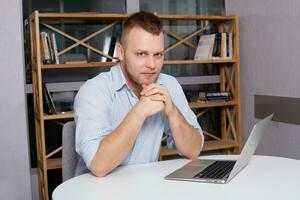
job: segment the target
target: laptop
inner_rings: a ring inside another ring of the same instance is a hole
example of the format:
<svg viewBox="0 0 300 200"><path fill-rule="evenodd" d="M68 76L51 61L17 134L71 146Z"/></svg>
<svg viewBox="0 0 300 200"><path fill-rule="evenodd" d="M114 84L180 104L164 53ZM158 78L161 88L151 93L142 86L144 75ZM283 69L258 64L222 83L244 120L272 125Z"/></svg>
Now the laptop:
<svg viewBox="0 0 300 200"><path fill-rule="evenodd" d="M213 160L197 159L190 162L185 165L179 169L166 176L165 179L170 180L175 180L190 181L212 183L216 183L223 184L228 182L242 170L249 162L255 151L260 140L271 120L273 116L273 113L262 120L255 124L243 149L237 160Z"/></svg>

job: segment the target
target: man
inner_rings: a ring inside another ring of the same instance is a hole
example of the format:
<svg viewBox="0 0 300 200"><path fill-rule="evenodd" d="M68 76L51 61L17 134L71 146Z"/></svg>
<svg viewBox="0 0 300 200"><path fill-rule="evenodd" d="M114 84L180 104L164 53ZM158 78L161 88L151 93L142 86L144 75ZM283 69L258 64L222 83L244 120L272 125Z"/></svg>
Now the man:
<svg viewBox="0 0 300 200"><path fill-rule="evenodd" d="M191 159L197 158L203 145L203 135L196 117L189 107L181 87L174 77L160 73L163 64L164 50L164 40L162 27L160 21L155 15L145 12L140 12L132 15L125 21L121 40L118 46L118 53L120 64L111 68L109 72L102 73L85 83L80 89L76 97L74 106L76 125L76 150L80 156L79 162L76 173L79 174L85 172L83 163L94 175L102 177L106 175L119 165L124 165L157 161L163 132L168 136L168 147L177 149L178 153Z"/></svg>

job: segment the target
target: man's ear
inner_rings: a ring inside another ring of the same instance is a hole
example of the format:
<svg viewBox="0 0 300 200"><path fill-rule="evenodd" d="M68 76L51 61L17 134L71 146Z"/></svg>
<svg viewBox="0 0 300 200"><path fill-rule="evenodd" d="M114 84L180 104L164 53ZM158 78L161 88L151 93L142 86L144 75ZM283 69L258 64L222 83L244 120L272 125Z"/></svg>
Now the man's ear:
<svg viewBox="0 0 300 200"><path fill-rule="evenodd" d="M122 44L119 42L118 41L117 47L117 51L118 57L120 61L123 61L124 57L124 50Z"/></svg>

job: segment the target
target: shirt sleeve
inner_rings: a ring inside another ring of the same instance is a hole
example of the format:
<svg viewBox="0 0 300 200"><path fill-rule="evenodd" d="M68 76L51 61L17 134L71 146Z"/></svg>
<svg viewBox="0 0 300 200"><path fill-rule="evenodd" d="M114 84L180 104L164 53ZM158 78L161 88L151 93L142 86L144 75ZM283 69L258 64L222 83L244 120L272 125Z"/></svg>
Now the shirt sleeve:
<svg viewBox="0 0 300 200"><path fill-rule="evenodd" d="M174 77L174 81L172 83L172 87L167 87L171 96L173 102L189 124L193 127L198 130L199 134L199 140L202 139L201 149L202 149L204 142L204 138L202 130L197 120L197 118L195 114L191 109L186 98L181 86L175 78ZM176 148L175 144L168 121L168 120L165 121L167 122L165 126L164 132L167 136L167 144L168 148Z"/></svg>
<svg viewBox="0 0 300 200"><path fill-rule="evenodd" d="M107 102L108 96L105 90L100 90L102 89L91 81L89 81L81 87L76 96L74 103L74 109L76 125L76 143L75 141L76 152L81 156L85 163L88 168L90 168L91 161L92 161L98 149L100 143L102 139L106 137L111 131L111 124L108 120L108 116L110 108L109 107L110 104Z"/></svg>

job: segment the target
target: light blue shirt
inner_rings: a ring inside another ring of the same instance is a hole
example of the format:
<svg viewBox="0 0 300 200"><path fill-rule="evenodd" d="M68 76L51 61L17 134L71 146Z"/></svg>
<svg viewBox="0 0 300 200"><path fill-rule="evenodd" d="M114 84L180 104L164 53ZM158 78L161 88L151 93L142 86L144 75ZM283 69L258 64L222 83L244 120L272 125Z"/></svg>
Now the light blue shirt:
<svg viewBox="0 0 300 200"><path fill-rule="evenodd" d="M111 68L109 72L102 73L83 84L76 96L74 104L74 108L76 125L76 151L80 156L76 171L76 175L86 172L90 165L95 155L101 141L104 138L119 126L128 113L139 100L133 92L128 88L125 78L119 65ZM170 148L176 148L165 112L160 112L146 119L140 132L137 137L134 145L121 165L125 165L152 162L158 160L161 141L164 132L167 136L167 146ZM201 129L193 112L190 108L180 85L174 77L161 73L158 78L156 83L163 85L168 89L173 102L188 122L195 128L199 130L199 140L203 135Z"/></svg>

